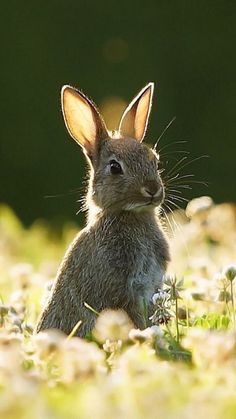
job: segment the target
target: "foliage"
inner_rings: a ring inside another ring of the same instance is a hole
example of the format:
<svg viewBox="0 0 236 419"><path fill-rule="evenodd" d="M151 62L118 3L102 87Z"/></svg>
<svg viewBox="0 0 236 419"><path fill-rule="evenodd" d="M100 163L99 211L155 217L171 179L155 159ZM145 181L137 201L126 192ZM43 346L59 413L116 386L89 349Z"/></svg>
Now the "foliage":
<svg viewBox="0 0 236 419"><path fill-rule="evenodd" d="M0 211L0 279L1 292L0 321L0 416L6 418L64 418L68 419L115 418L126 417L130 419L165 417L170 418L188 418L197 417L234 418L236 414L235 388L236 384L236 339L234 305L235 297L236 213L234 206L228 204L204 206L204 199L187 208L190 219L182 212L176 212L174 225L179 225L170 241L173 257L164 288L153 297L154 313L151 319L153 325L143 331L135 330L124 312L104 312L99 315L93 335L86 341L72 336L66 337L56 330L33 335L33 326L56 271L59 260L75 231L75 226L66 226L60 237L56 237L44 223L36 223L27 231L8 208L2 207Z"/></svg>

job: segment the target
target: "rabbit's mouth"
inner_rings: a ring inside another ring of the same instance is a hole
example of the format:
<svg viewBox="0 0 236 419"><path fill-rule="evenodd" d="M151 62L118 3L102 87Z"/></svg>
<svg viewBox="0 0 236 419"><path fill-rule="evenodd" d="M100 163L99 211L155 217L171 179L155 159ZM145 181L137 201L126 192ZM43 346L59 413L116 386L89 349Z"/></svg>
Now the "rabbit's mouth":
<svg viewBox="0 0 236 419"><path fill-rule="evenodd" d="M165 196L164 189L165 188L160 188L158 192L154 195L148 197L146 194L146 196L142 193L142 199L138 202L133 202L129 204L126 205L124 209L130 211L128 210L141 211L151 211L155 209L155 207L160 206L164 201Z"/></svg>
<svg viewBox="0 0 236 419"><path fill-rule="evenodd" d="M137 211L153 210L155 210L153 209L162 203L163 202L158 202L155 200L151 199L150 201L141 203L133 203L126 205L125 210L128 211L132 211L130 210Z"/></svg>

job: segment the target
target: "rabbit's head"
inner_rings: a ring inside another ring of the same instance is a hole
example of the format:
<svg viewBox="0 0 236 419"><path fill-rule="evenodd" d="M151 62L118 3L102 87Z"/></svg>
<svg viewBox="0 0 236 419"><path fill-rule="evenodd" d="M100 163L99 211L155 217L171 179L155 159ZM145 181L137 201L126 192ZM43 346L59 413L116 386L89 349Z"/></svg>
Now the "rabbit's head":
<svg viewBox="0 0 236 419"><path fill-rule="evenodd" d="M94 104L83 94L70 86L63 86L62 91L62 108L66 126L70 134L82 148L90 164L91 172L88 195L95 205L105 211L113 212L139 210L149 210L161 204L164 198L164 189L158 167L158 156L154 150L141 142L145 134L151 107L153 91L153 82L143 88L126 109L121 118L118 131L112 135L107 129L105 123Z"/></svg>

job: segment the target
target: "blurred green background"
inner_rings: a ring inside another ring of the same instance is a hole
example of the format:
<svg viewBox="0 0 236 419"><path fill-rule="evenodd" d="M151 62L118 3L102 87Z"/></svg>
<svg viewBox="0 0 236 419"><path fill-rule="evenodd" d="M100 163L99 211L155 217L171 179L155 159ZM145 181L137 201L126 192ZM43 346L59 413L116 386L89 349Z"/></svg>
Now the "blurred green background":
<svg viewBox="0 0 236 419"><path fill-rule="evenodd" d="M190 151L191 158L204 154L211 155L208 160L203 159L190 166L186 173L194 173L196 179L209 181L208 189L196 183L187 198L209 193L216 202L236 200L235 187L236 81L236 56L235 51L236 29L236 1L187 0L105 1L85 1L67 0L31 1L10 0L1 3L1 102L1 134L0 153L1 165L0 200L10 204L26 225L38 218L46 218L53 222L61 222L65 219L75 219L81 192L68 193L82 186L85 164L81 150L70 138L65 129L60 108L60 90L62 85L68 83L81 89L95 101L104 114L109 128L113 128L121 109L149 81L155 81L155 96L149 128L146 138L152 144L173 116L178 117L165 136L162 145L187 138L188 142L184 147ZM47 198L48 195L61 195L53 198ZM173 159L178 156L173 154L167 158Z"/></svg>

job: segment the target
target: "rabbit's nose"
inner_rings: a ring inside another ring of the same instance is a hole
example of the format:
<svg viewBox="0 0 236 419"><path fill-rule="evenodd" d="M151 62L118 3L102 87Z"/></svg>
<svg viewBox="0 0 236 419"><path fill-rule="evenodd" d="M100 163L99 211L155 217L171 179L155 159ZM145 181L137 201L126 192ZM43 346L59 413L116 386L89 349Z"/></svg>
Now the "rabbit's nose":
<svg viewBox="0 0 236 419"><path fill-rule="evenodd" d="M148 181L141 189L142 194L146 197L153 197L159 193L161 189L161 185L155 181Z"/></svg>

